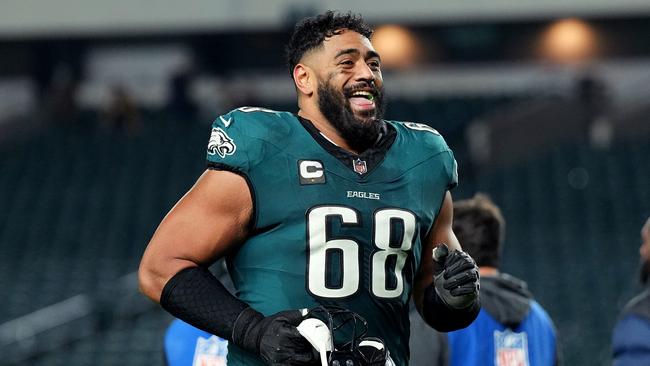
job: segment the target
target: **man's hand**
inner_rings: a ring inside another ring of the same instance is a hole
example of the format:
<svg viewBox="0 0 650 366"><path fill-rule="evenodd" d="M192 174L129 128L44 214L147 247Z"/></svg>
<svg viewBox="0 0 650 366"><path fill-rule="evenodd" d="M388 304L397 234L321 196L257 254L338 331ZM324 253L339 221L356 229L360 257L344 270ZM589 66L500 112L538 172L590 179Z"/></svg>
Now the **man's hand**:
<svg viewBox="0 0 650 366"><path fill-rule="evenodd" d="M318 362L312 346L298 331L296 327L304 319L301 311L297 310L285 311L266 317L251 308L247 308L238 316L233 329L233 343L249 351L258 355L269 365L286 365L293 366L314 365Z"/></svg>
<svg viewBox="0 0 650 366"><path fill-rule="evenodd" d="M438 268L434 274L434 281L436 293L445 303L448 306L455 309L462 309L471 306L477 298L479 293L479 277L478 268L474 260L465 252L456 250L449 252L448 248L444 243L433 250L433 259L438 264Z"/></svg>

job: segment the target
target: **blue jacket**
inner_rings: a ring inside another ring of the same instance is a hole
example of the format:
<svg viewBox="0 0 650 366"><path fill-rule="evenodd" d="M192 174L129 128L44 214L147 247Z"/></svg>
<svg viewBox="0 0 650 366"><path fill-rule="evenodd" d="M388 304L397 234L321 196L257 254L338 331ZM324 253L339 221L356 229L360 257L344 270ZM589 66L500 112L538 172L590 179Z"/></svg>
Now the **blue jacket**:
<svg viewBox="0 0 650 366"><path fill-rule="evenodd" d="M226 365L227 347L227 341L196 328L180 320L175 319L168 328L165 335L164 344L165 359L168 366L219 365Z"/></svg>
<svg viewBox="0 0 650 366"><path fill-rule="evenodd" d="M615 326L612 340L613 362L613 366L645 366L650 365L650 288L646 290L630 301L623 310L620 317Z"/></svg>
<svg viewBox="0 0 650 366"><path fill-rule="evenodd" d="M481 300L482 308L476 320L467 328L445 334L437 333L431 328L427 330L417 321L412 325L411 346L411 366L447 365L454 366L485 366L489 365L502 366L516 365L537 366L550 366L558 364L558 353L556 341L556 332L552 321L544 309L533 299L524 282L506 274L499 274L498 276L481 278ZM440 337L445 345L441 347Z"/></svg>

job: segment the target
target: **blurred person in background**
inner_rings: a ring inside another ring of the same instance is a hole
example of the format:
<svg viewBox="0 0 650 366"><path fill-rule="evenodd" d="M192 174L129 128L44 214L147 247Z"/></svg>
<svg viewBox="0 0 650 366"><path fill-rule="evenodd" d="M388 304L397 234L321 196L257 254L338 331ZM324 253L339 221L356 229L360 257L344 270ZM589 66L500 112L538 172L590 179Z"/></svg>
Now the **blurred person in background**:
<svg viewBox="0 0 650 366"><path fill-rule="evenodd" d="M166 109L168 114L181 118L186 121L194 122L196 120L198 113L198 107L192 99L191 94L191 87L194 76L191 66L184 66L175 72L170 79L169 86L170 94Z"/></svg>
<svg viewBox="0 0 650 366"><path fill-rule="evenodd" d="M472 199L454 201L453 229L461 245L476 261L479 266L482 310L476 320L467 328L445 334L434 332L420 322L413 322L411 340L412 360L411 365L416 366L434 365L469 366L481 366L492 365L499 366L516 365L545 366L558 365L558 351L555 326L547 313L533 298L525 282L499 270L505 229L505 221L498 207L485 194L477 194Z"/></svg>
<svg viewBox="0 0 650 366"><path fill-rule="evenodd" d="M45 112L43 118L50 120L53 124L63 126L76 126L80 120L80 110L77 99L77 93L79 85L78 77L73 70L73 66L65 63L60 63L54 67L52 75L46 90L43 102L43 108Z"/></svg>
<svg viewBox="0 0 650 366"><path fill-rule="evenodd" d="M111 102L105 114L104 123L109 130L124 134L129 137L134 137L139 131L141 127L139 111L136 102L127 91L124 86L119 84L113 86L111 90Z"/></svg>
<svg viewBox="0 0 650 366"><path fill-rule="evenodd" d="M449 190L458 184L454 156L438 132L423 124L383 120L384 94L380 57L370 42L372 30L359 16L329 12L298 22L287 48L288 65L298 96L298 114L245 106L215 119L207 150L208 169L162 221L144 253L139 270L140 290L175 316L200 329L228 340L228 365L319 365L310 344L295 328L305 319L301 309L335 305L367 320L367 336L377 337L397 365L408 365L408 306L411 292L422 318L437 330L450 331L468 326L479 313L478 270L472 258L462 251L451 226L453 206ZM236 289L234 297L206 267L224 256ZM362 358L356 339L351 351L357 362ZM440 255L434 264L433 249L440 247Z"/></svg>
<svg viewBox="0 0 650 366"><path fill-rule="evenodd" d="M613 127L610 118L611 110L611 102L607 85L604 81L597 77L595 72L591 71L583 74L578 80L576 84L576 95L581 108L582 117L577 121L582 124L582 137L594 147L605 149L609 148L613 135Z"/></svg>
<svg viewBox="0 0 650 366"><path fill-rule="evenodd" d="M165 366L225 366L227 354L227 341L209 333L196 328L178 319L174 319L167 329L164 340Z"/></svg>
<svg viewBox="0 0 650 366"><path fill-rule="evenodd" d="M639 249L640 255L640 281L644 288L642 292L626 304L615 326L613 333L613 364L616 366L633 366L650 365L650 288L648 288L648 280L650 277L650 218L648 218L641 230L641 235L642 243Z"/></svg>

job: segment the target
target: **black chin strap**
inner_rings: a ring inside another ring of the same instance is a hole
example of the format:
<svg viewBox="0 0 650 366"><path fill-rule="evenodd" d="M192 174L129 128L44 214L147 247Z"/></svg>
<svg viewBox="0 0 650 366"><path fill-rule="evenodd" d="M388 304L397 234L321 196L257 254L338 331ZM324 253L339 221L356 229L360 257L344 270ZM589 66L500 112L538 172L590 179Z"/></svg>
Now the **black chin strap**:
<svg viewBox="0 0 650 366"><path fill-rule="evenodd" d="M387 129L387 125L382 119L380 122L379 120L380 126L379 132L377 138L374 143L373 146L377 146L382 139L386 136L388 132Z"/></svg>

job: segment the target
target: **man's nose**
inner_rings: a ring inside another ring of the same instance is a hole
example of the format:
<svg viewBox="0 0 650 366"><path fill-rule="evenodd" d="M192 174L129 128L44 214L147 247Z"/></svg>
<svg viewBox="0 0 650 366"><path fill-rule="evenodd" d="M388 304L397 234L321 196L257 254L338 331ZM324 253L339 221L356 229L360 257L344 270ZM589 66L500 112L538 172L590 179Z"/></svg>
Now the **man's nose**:
<svg viewBox="0 0 650 366"><path fill-rule="evenodd" d="M375 80L375 76L369 65L365 62L359 62L357 67L356 70L356 80L359 81L365 81L369 83L370 84L374 82Z"/></svg>

